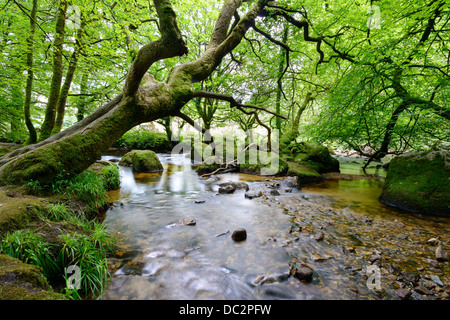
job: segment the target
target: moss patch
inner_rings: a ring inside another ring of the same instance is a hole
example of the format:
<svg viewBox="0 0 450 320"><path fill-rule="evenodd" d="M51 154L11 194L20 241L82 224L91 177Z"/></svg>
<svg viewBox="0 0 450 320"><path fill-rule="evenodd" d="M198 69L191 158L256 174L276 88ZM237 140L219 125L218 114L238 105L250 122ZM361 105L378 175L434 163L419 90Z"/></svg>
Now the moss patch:
<svg viewBox="0 0 450 320"><path fill-rule="evenodd" d="M430 151L432 152L414 153L410 153L394 158L390 163L389 168L380 198L381 201L407 210L427 214L450 215L450 155L448 151Z"/></svg>
<svg viewBox="0 0 450 320"><path fill-rule="evenodd" d="M66 296L54 292L49 285L46 279L43 275L40 267L23 263L19 260L3 254L0 254L0 300L65 300Z"/></svg>
<svg viewBox="0 0 450 320"><path fill-rule="evenodd" d="M11 190L0 189L0 236L8 231L21 229L37 217L36 212L44 207L44 203L35 197L30 196L20 195Z"/></svg>

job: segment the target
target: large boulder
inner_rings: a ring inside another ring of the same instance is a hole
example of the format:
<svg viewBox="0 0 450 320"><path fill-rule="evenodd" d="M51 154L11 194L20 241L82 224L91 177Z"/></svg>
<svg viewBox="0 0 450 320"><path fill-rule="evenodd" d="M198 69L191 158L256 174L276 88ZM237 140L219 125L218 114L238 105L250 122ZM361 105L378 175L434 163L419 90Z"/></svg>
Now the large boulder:
<svg viewBox="0 0 450 320"><path fill-rule="evenodd" d="M450 167L449 163L450 157L449 151L441 151L418 152L409 153L398 156L391 160L386 178L381 195L379 200L387 204L392 205L410 211L424 213L422 214L450 215Z"/></svg>
<svg viewBox="0 0 450 320"><path fill-rule="evenodd" d="M128 166L132 166L134 171L141 172L148 172L146 173L160 172L164 170L162 165L160 161L155 152L148 150L133 150L123 156L121 162L120 160L119 165Z"/></svg>

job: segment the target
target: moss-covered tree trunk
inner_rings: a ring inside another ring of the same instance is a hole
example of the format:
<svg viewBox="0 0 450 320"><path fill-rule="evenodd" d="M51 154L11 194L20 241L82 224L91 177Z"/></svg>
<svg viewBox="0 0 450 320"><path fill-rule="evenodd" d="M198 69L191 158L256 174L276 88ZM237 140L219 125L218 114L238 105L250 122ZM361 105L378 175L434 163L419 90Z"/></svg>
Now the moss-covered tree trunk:
<svg viewBox="0 0 450 320"><path fill-rule="evenodd" d="M161 38L141 48L131 66L126 78L123 91L110 102L67 129L58 133L35 145L24 147L8 154L0 159L0 184L20 184L33 179L45 184L55 179L58 173L63 171L70 175L78 174L94 162L121 136L127 131L138 124L153 121L166 116L177 116L184 105L195 97L191 83L203 81L219 64L224 56L238 45L253 21L269 1L263 0L256 1L234 28L229 30L231 20L242 1L238 0L230 0L226 2L221 11L207 49L201 57L194 61L179 65L173 68L166 82L158 82L148 75L141 86L141 81L151 65L159 60L187 54L187 48L177 25L176 17L169 0L153 0L158 15Z"/></svg>

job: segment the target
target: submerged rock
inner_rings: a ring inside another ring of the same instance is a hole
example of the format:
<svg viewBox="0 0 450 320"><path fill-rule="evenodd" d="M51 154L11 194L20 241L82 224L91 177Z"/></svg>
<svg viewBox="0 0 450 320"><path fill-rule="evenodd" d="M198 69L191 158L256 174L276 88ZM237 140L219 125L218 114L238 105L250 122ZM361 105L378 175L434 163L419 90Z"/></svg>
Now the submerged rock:
<svg viewBox="0 0 450 320"><path fill-rule="evenodd" d="M450 216L450 151L436 151L407 153L399 156L391 160L388 172L383 187L382 193L379 200L387 204L401 208L409 211L418 212L425 214L434 214Z"/></svg>

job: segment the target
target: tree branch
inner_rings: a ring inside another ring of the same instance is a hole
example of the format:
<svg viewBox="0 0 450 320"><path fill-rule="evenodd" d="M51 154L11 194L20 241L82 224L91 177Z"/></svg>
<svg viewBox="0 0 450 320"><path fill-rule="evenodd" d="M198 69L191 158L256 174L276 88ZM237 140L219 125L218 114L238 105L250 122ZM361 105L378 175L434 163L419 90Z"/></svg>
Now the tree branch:
<svg viewBox="0 0 450 320"><path fill-rule="evenodd" d="M193 97L201 97L205 98L216 99L229 102L231 108L235 107L241 110L241 108L249 108L266 112L283 119L287 121L287 118L283 116L271 111L264 108L252 105L244 104L237 102L232 96L227 94L215 93L202 90L201 90L193 92Z"/></svg>
<svg viewBox="0 0 450 320"><path fill-rule="evenodd" d="M136 57L131 66L127 76L124 88L124 96L134 96L138 90L141 79L153 63L159 60L171 57L187 54L188 50L177 24L175 12L174 12L169 0L154 0L154 2L160 23L161 37L159 40L146 45L139 50Z"/></svg>

